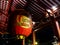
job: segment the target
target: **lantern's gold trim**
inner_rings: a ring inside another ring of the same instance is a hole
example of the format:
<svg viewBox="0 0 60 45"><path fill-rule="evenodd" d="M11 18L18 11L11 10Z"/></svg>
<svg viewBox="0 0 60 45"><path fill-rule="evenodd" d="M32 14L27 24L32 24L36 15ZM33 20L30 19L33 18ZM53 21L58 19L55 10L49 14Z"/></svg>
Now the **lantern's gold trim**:
<svg viewBox="0 0 60 45"><path fill-rule="evenodd" d="M25 39L25 36L21 35L17 35L17 39Z"/></svg>

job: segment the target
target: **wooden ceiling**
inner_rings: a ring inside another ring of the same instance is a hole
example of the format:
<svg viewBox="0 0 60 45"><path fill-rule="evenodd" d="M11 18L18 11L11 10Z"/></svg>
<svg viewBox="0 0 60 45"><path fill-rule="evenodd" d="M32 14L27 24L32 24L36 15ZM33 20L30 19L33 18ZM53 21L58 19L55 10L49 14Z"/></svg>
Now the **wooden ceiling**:
<svg viewBox="0 0 60 45"><path fill-rule="evenodd" d="M12 10L14 7L14 9L18 9L22 8L28 11L32 14L32 19L35 21L37 21L44 17L46 10L47 9L51 9L53 7L51 6L56 6L57 8L60 4L60 1L58 0L42 0L44 1L40 0L13 0L12 6Z"/></svg>
<svg viewBox="0 0 60 45"><path fill-rule="evenodd" d="M41 22L39 21L43 18L44 20L45 12L46 9L51 9L52 6L57 6L57 8L60 4L60 0L12 0L12 3L11 10L21 9L21 8L26 10L30 12L32 17L32 20L36 22ZM4 30L7 26L8 21L7 23L8 17L9 16L7 16L3 14L1 15L0 16L1 17L3 18L0 18L0 30ZM0 9L5 10L6 9L8 2L9 4L8 0L0 0ZM6 17L6 19L4 18L2 17ZM4 6L3 7L3 5L4 5ZM4 21L3 22L3 20L4 20ZM2 23L1 24L1 22L2 22ZM3 25L3 23L4 23L4 24Z"/></svg>

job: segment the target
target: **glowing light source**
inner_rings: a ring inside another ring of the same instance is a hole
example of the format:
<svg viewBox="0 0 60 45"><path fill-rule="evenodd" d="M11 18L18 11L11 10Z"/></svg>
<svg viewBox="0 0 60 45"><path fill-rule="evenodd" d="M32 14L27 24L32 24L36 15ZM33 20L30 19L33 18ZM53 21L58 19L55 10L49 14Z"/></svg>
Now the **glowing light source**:
<svg viewBox="0 0 60 45"><path fill-rule="evenodd" d="M32 31L32 22L31 18L28 17L23 15L17 15L16 21L15 25L16 23L15 28L16 26L15 30L16 28L16 35L22 35L26 36L26 37L30 35Z"/></svg>
<svg viewBox="0 0 60 45"><path fill-rule="evenodd" d="M22 35L17 35L17 39L24 39L26 37Z"/></svg>
<svg viewBox="0 0 60 45"><path fill-rule="evenodd" d="M35 45L39 44L37 43L39 42L35 42Z"/></svg>
<svg viewBox="0 0 60 45"><path fill-rule="evenodd" d="M32 22L34 26L35 24L34 20L33 22Z"/></svg>
<svg viewBox="0 0 60 45"><path fill-rule="evenodd" d="M48 13L46 13L46 17L49 17Z"/></svg>
<svg viewBox="0 0 60 45"><path fill-rule="evenodd" d="M22 35L20 35L20 39L24 39L24 36Z"/></svg>
<svg viewBox="0 0 60 45"><path fill-rule="evenodd" d="M53 12L49 9L46 10L50 13L51 13Z"/></svg>
<svg viewBox="0 0 60 45"><path fill-rule="evenodd" d="M53 11L57 10L57 8L58 7L54 6L52 8Z"/></svg>

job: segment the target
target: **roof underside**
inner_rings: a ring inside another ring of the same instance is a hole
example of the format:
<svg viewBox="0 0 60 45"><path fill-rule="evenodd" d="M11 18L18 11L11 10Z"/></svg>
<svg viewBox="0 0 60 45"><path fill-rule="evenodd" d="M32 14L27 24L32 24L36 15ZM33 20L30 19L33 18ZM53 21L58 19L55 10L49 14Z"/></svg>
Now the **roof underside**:
<svg viewBox="0 0 60 45"><path fill-rule="evenodd" d="M45 10L47 9L51 9L52 6L59 6L60 4L60 0L13 0L12 7L11 5L11 10L21 9L22 8L30 12L31 14L32 20L36 22L39 22L38 25L43 18L44 18L45 14ZM0 14L1 19L0 17L0 30L6 30L7 29L8 21L8 16L3 14L1 16ZM0 9L4 10L2 11L4 12L7 7L8 1L9 0L0 0L1 4L0 2ZM3 5L4 5L4 6L3 7Z"/></svg>

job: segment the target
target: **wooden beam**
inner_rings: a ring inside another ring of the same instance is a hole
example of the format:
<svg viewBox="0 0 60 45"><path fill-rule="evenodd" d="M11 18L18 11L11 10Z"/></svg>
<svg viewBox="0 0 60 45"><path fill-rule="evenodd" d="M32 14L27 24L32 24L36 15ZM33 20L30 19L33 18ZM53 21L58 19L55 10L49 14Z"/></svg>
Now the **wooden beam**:
<svg viewBox="0 0 60 45"><path fill-rule="evenodd" d="M5 14L8 15L8 13L11 8L11 7L13 0L8 0L8 4L6 10L5 9Z"/></svg>

